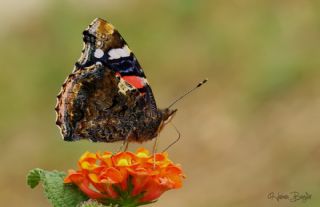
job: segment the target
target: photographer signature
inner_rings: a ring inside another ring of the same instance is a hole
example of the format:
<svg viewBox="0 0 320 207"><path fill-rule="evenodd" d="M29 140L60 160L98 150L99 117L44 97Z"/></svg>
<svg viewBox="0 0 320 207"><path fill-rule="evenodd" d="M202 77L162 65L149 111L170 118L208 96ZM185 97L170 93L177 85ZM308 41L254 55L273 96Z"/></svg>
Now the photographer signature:
<svg viewBox="0 0 320 207"><path fill-rule="evenodd" d="M270 192L267 196L268 199L275 200L279 202L281 200L287 200L291 202L296 202L301 200L302 202L306 202L306 201L311 199L312 195L307 192L303 193L299 193L299 192L294 191L292 192L287 193L279 192Z"/></svg>

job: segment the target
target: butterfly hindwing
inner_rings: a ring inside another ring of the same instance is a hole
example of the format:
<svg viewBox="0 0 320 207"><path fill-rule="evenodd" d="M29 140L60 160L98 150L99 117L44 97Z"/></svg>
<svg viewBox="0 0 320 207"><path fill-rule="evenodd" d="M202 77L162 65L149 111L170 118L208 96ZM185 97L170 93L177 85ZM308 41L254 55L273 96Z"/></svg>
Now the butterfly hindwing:
<svg viewBox="0 0 320 207"><path fill-rule="evenodd" d="M142 127L140 123L152 121L152 117L149 117L144 113L151 110L151 107L147 100L146 96L141 96L139 90L129 90L122 93L117 90L119 84L123 84L121 78L117 77L113 71L101 65L95 65L90 67L84 68L68 77L65 85L62 90L58 105L58 123L64 136L65 140L69 141L78 140L84 138L88 138L93 141L111 142L123 140L127 137L134 140L139 134L132 134L134 130L133 126Z"/></svg>

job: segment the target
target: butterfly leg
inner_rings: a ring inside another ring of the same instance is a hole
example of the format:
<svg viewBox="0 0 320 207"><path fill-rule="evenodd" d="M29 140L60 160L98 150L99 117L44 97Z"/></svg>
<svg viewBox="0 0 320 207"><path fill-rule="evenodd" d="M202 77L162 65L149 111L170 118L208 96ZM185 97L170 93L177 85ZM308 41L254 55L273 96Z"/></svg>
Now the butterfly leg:
<svg viewBox="0 0 320 207"><path fill-rule="evenodd" d="M169 145L161 152L166 152L166 151L180 140L181 136L180 132L179 131L175 125L171 122L170 123L174 128L177 133L178 137Z"/></svg>
<svg viewBox="0 0 320 207"><path fill-rule="evenodd" d="M155 169L156 159L156 154L158 142L158 136L156 136L155 139L153 147L153 166Z"/></svg>
<svg viewBox="0 0 320 207"><path fill-rule="evenodd" d="M123 141L119 148L117 152L119 153L123 151L123 148L125 144L125 141Z"/></svg>
<svg viewBox="0 0 320 207"><path fill-rule="evenodd" d="M129 144L128 137L125 138L127 139L124 139L118 151L119 152L123 152L127 151Z"/></svg>
<svg viewBox="0 0 320 207"><path fill-rule="evenodd" d="M129 142L130 141L126 140L125 143L124 151L127 151L128 150Z"/></svg>

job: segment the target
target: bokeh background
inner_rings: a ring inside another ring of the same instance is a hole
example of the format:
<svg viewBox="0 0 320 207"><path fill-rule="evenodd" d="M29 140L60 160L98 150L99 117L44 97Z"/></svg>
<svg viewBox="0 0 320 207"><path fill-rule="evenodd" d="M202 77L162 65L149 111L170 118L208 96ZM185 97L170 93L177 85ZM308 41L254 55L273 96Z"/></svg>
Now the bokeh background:
<svg viewBox="0 0 320 207"><path fill-rule="evenodd" d="M73 65L80 55L82 47L82 31L96 16L106 19L116 26L137 56L153 88L158 105L165 107L175 98L204 78L209 78L209 83L177 104L179 112L173 121L183 135L181 141L170 149L172 159L182 164L188 177L183 188L166 194L154 206L219 207L316 206L320 205L320 60L320 2L316 0L273 1L269 0L256 1L252 0L237 1L209 0L164 0L160 1L134 0L24 0L1 0L0 5L0 145L0 200L1 206L50 206L39 188L32 190L28 188L24 179L29 169L38 167L65 171L70 168L75 168L77 159L85 150L117 150L120 144L97 144L86 141L71 143L63 142L55 123L55 98L65 77L72 71ZM305 203L297 202L267 200L267 194L271 192L286 192L312 193L312 199ZM160 148L164 148L177 137L174 129L169 125L160 136ZM151 150L152 142L144 145ZM140 145L130 145L132 150Z"/></svg>

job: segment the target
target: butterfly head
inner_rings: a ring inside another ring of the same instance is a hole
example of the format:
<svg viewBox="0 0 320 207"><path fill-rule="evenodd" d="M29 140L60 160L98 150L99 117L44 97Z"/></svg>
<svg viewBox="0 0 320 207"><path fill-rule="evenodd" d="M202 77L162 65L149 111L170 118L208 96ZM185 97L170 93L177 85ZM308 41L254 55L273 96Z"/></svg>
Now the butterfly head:
<svg viewBox="0 0 320 207"><path fill-rule="evenodd" d="M162 120L158 129L158 132L160 132L164 127L166 125L170 122L176 113L177 111L177 109L172 110L168 108L165 109L161 110L160 110L162 117L161 115L162 119Z"/></svg>

